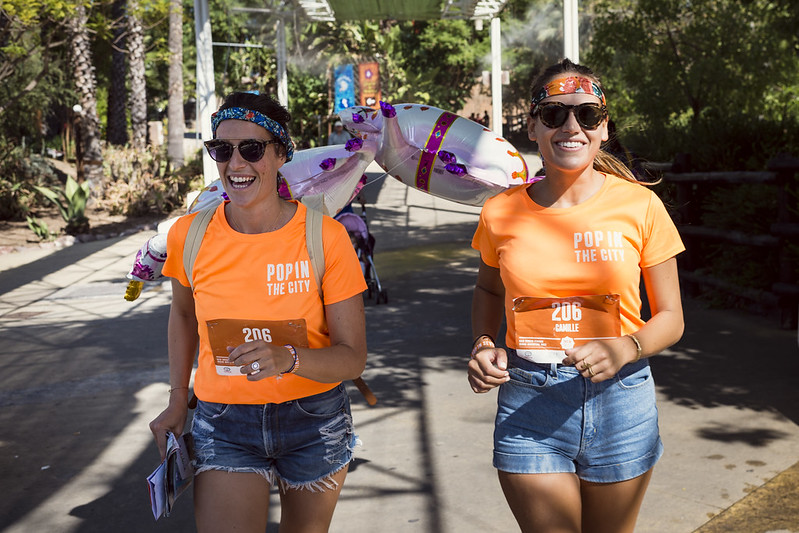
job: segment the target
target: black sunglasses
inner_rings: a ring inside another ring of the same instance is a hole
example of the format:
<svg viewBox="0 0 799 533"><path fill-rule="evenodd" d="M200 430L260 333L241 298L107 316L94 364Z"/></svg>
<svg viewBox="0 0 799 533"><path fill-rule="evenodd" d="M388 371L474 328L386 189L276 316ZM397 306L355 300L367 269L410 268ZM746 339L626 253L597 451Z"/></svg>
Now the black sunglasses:
<svg viewBox="0 0 799 533"><path fill-rule="evenodd" d="M262 159L267 145L281 143L277 140L270 140L246 139L241 141L237 146L225 140L218 139L214 139L205 142L204 144L209 154L214 161L221 163L229 161L233 155L234 149L238 149L240 154L243 159L249 162L254 163Z"/></svg>
<svg viewBox="0 0 799 533"><path fill-rule="evenodd" d="M558 102L543 103L538 105L532 114L533 116L538 115L544 125L550 128L557 128L562 126L567 120L569 113L573 111L578 124L583 128L591 130L596 129L607 116L607 110L606 106L595 103L585 103L577 105L568 105Z"/></svg>

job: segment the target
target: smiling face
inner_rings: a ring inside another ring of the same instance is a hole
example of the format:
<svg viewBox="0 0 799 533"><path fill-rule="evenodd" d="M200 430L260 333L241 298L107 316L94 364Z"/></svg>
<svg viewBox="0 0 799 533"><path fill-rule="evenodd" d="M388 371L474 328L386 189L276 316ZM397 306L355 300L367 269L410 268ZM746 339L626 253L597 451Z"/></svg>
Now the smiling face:
<svg viewBox="0 0 799 533"><path fill-rule="evenodd" d="M277 171L285 162L285 156L277 155L276 146L271 144L266 146L263 157L259 161L249 162L242 157L238 149L234 149L231 159L227 162L217 163L219 174L222 180L225 191L233 204L242 207L252 206L272 196L277 196ZM273 135L257 124L247 121L231 119L222 121L216 131L216 138L225 140L236 146L244 139L254 139L268 141L273 139Z"/></svg>
<svg viewBox="0 0 799 533"><path fill-rule="evenodd" d="M539 116L532 117L528 115L528 135L531 140L537 142L541 155L544 159L547 170L557 170L569 172L582 171L593 167L593 161L599 150L602 142L608 139L607 118L595 129L591 130L580 126L573 111L568 113L566 121L559 127L551 128L543 124ZM558 102L567 105L577 105L585 103L601 103L600 99L592 94L579 93L553 95L544 99L539 103Z"/></svg>

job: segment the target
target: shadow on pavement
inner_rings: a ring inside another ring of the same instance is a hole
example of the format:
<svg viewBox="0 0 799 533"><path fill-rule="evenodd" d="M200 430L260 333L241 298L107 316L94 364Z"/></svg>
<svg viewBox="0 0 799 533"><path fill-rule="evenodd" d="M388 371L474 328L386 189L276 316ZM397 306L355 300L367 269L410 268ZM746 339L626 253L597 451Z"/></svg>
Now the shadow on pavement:
<svg viewBox="0 0 799 533"><path fill-rule="evenodd" d="M46 276L76 263L85 257L106 248L112 247L124 237L98 240L66 247L48 254L40 259L2 272L0 276L0 295L7 293L32 282L41 280Z"/></svg>
<svg viewBox="0 0 799 533"><path fill-rule="evenodd" d="M659 390L675 403L695 409L728 406L757 411L773 416L781 415L799 425L799 404L796 385L799 381L799 350L796 343L796 332L779 329L778 324L763 318L737 311L710 309L694 299L684 302L686 322L684 337L672 349L673 355L659 356L652 361ZM740 431L734 427L709 426L701 430L701 436L706 439L729 442L738 440L759 447L781 436L769 431Z"/></svg>

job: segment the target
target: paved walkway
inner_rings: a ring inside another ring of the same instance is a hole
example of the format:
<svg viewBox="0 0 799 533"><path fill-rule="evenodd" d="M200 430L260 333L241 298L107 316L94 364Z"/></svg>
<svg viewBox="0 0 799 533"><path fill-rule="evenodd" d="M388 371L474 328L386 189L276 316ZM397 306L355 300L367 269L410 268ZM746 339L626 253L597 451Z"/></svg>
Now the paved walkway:
<svg viewBox="0 0 799 533"><path fill-rule="evenodd" d="M75 245L58 251L31 250L0 256L0 428L0 492L0 532L90 532L193 531L190 494L180 499L173 517L152 522L144 479L159 459L146 425L167 402L168 374L165 351L169 285L151 284L136 303L123 301L125 275L137 250L151 232L131 236ZM369 360L364 377L380 400L370 409L352 386L354 418L362 444L344 487L331 532L505 532L518 530L501 494L490 459L495 394L473 395L466 382L464 365L469 347L469 303L479 257L468 246L479 210L423 195L389 179L366 187L367 214L376 242L377 270L389 295L389 304L367 303ZM693 300L686 303L687 330L681 342L653 361L666 454L656 468L636 531L658 533L799 531L799 394L799 353L795 332L779 330L773 321L730 310L710 310ZM277 496L269 532L277 532Z"/></svg>

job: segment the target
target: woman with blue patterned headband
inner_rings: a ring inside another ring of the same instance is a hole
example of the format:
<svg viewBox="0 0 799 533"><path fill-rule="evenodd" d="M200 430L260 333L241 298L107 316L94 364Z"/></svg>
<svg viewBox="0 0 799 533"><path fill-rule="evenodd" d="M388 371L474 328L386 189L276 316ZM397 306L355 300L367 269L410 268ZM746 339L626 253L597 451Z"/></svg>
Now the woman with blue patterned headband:
<svg viewBox="0 0 799 533"><path fill-rule="evenodd" d="M168 331L171 388L168 406L150 425L163 457L167 431L180 436L187 419L189 388L195 353L199 353L193 389L198 400L192 423L195 457L194 504L198 532L236 531L262 533L267 529L271 486L278 486L281 505L281 530L327 532L356 443L348 395L341 382L359 377L367 356L362 293L366 286L355 251L343 226L328 216L321 218L321 234L311 229L310 237L320 240L325 255L321 274L310 259L305 227L312 218L304 205L278 196L278 171L293 156L293 145L288 132L289 112L269 96L247 93L232 93L212 118L213 138L204 144L216 163L228 200L213 211L192 265L184 266L184 251L199 240L186 241L193 222L203 211L179 218L169 231L164 275L171 277L173 294Z"/></svg>
<svg viewBox="0 0 799 533"><path fill-rule="evenodd" d="M498 388L493 460L506 499L523 532L632 532L654 467L664 450L659 434L654 384L647 359L679 341L684 326L675 255L684 250L681 239L660 198L636 180L625 166L600 149L608 137L606 98L598 79L589 68L564 60L545 70L533 84L527 132L545 162L545 178L498 194L484 204L472 244L482 255L472 302L473 347L468 365L468 381L476 394ZM641 315L640 279L644 280L653 317L645 321ZM495 340L504 316L506 327L504 347Z"/></svg>

